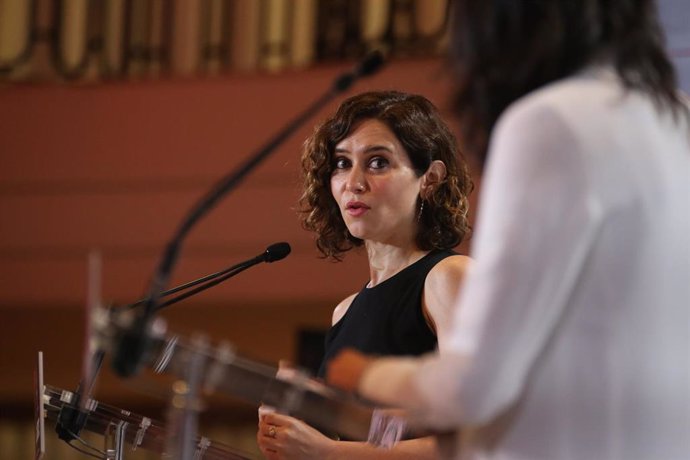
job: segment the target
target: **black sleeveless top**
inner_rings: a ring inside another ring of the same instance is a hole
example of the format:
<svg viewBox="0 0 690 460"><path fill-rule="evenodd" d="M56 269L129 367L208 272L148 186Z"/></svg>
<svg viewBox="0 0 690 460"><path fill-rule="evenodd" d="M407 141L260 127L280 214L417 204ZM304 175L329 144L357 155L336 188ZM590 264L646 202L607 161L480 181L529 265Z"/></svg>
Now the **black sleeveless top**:
<svg viewBox="0 0 690 460"><path fill-rule="evenodd" d="M429 253L422 258L381 283L371 288L364 287L353 300L346 313L328 332L325 339L325 353L318 374L319 378L325 375L326 365L341 349L349 347L368 354L381 355L419 355L436 349L437 339L427 323L422 309L422 296L425 280L430 270L443 259L457 253L450 250L437 251Z"/></svg>

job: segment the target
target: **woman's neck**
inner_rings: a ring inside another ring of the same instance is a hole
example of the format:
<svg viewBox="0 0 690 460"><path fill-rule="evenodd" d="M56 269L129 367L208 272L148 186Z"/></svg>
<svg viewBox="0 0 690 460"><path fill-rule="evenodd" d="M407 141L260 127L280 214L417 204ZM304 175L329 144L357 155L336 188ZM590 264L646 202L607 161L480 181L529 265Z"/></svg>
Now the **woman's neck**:
<svg viewBox="0 0 690 460"><path fill-rule="evenodd" d="M388 279L410 265L424 257L428 252L420 249L415 246L403 247L367 242L366 247L370 272L370 282L367 287L373 287Z"/></svg>

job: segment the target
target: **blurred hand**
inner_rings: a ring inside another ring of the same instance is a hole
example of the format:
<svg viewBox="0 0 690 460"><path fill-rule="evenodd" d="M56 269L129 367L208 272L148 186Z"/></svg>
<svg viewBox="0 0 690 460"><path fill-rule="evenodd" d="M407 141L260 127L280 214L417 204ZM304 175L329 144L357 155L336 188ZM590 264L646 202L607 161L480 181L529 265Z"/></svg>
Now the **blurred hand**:
<svg viewBox="0 0 690 460"><path fill-rule="evenodd" d="M290 416L269 412L260 414L257 443L264 456L270 460L325 460L331 451L336 448L336 442L303 422Z"/></svg>
<svg viewBox="0 0 690 460"><path fill-rule="evenodd" d="M350 392L356 392L362 376L367 367L375 358L366 355L352 349L345 349L333 358L329 363L327 367L326 380L328 384Z"/></svg>

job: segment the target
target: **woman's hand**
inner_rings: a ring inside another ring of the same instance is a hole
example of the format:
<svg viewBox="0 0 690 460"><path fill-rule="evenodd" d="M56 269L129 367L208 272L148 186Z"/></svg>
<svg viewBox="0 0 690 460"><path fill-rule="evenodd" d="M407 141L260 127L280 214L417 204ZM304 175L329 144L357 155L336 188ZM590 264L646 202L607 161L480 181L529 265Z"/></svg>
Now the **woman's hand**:
<svg viewBox="0 0 690 460"><path fill-rule="evenodd" d="M325 460L336 447L336 441L329 438L303 422L290 416L274 413L261 413L259 420L259 427L257 435L257 443L264 456L270 460L289 460L293 459L308 460Z"/></svg>
<svg viewBox="0 0 690 460"><path fill-rule="evenodd" d="M326 378L328 384L350 392L356 392L358 388L361 378L367 367L375 358L370 357L352 349L345 349L334 357L328 364Z"/></svg>

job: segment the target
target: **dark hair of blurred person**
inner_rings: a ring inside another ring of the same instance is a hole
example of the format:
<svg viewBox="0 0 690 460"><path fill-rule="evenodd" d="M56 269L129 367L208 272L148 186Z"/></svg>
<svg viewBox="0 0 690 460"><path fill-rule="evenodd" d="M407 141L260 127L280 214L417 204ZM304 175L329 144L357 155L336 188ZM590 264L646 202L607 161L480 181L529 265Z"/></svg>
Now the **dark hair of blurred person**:
<svg viewBox="0 0 690 460"><path fill-rule="evenodd" d="M483 164L491 131L502 112L516 99L551 82L561 79L597 62L610 62L627 89L643 91L653 98L658 108L678 114L688 113L679 96L674 68L664 49L664 39L653 0L538 0L518 1L469 0L452 2L453 37L450 54L456 85L453 107L460 118L463 147Z"/></svg>

